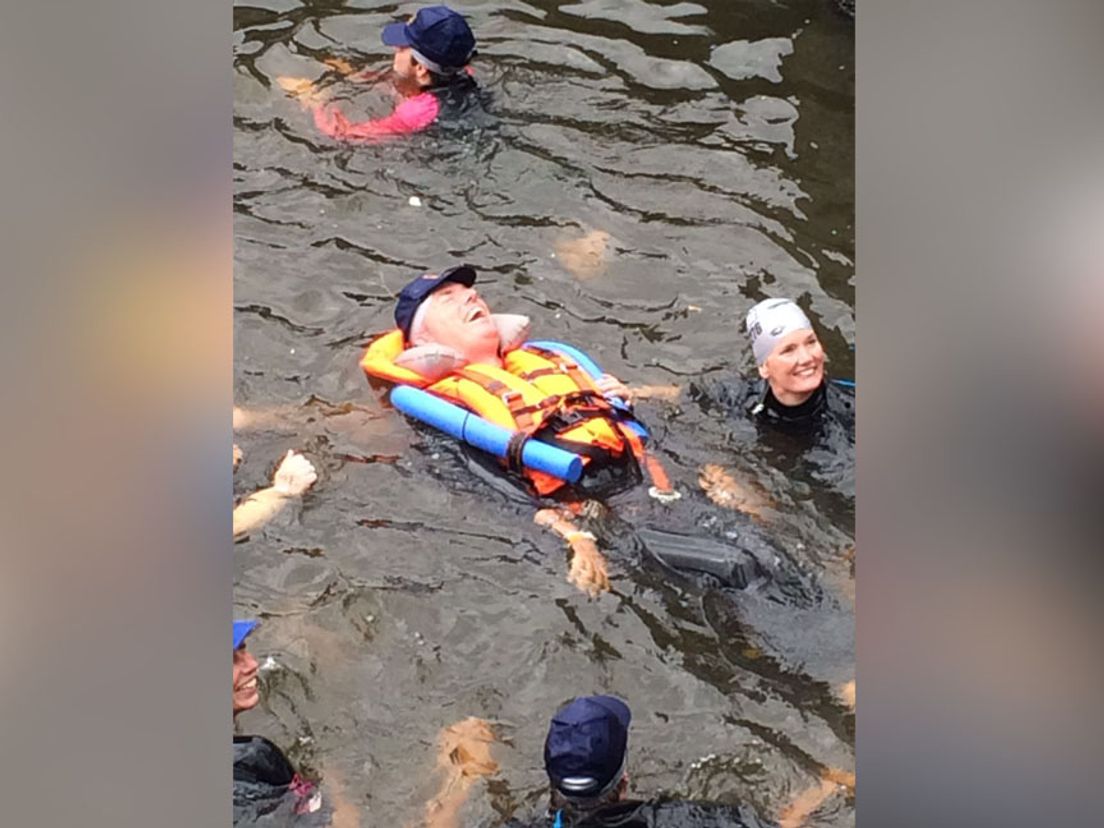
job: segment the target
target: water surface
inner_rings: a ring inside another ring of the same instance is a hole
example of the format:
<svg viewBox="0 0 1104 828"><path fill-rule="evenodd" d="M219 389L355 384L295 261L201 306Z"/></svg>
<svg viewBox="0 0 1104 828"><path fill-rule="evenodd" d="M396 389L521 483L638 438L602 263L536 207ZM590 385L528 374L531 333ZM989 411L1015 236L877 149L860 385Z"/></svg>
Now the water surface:
<svg viewBox="0 0 1104 828"><path fill-rule="evenodd" d="M339 775L370 826L413 820L435 788L433 741L439 728L471 714L493 719L502 739L499 776L475 792L465 814L474 824L538 806L545 790L540 751L548 715L578 692L615 692L634 709L631 768L634 790L747 801L771 816L827 767L854 770L854 720L835 689L854 676L851 574L844 551L853 539L853 502L808 474L786 475L746 423L714 421L693 404L642 403L639 410L657 437L659 454L685 496L671 526L741 524L696 492L699 469L712 461L763 487L779 504L772 535L817 575L825 595L805 608L731 601L665 580L633 557L631 537L610 550L614 592L591 602L567 582L563 544L532 524L532 506L484 480L449 442L415 428L387 406L356 367L365 342L392 325L393 296L412 275L464 260L479 268L482 290L494 309L531 315L536 335L581 345L607 370L633 384L679 384L726 369L754 370L741 330L746 308L765 295L793 295L817 321L836 376L852 377L854 332L853 133L853 25L828 2L458 2L479 37L478 77L494 98L495 125L464 135L418 136L375 146L344 146L319 136L300 108L273 81L282 74L318 78L350 113L385 114L391 103L381 91L341 80L321 62L334 56L377 67L390 62L378 29L416 4L268 2L235 6L235 402L246 409L275 412L259 427L235 435L247 456L234 482L239 495L265 484L276 459L289 448L304 449L321 476L302 504L234 548L236 612L264 618L251 648L271 657L265 705L241 718L243 729L271 736L303 764ZM827 800L810 825L853 826L853 802L841 794ZM646 496L613 505L624 521L667 519ZM570 243L588 234L609 241L598 266L571 257Z"/></svg>

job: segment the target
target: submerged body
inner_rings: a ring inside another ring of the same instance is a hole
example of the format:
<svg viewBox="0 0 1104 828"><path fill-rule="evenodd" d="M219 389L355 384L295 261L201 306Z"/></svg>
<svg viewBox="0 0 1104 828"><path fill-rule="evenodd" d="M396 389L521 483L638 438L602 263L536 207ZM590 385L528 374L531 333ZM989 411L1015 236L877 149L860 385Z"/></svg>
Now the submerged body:
<svg viewBox="0 0 1104 828"><path fill-rule="evenodd" d="M652 800L648 801L623 801L604 806L575 822L561 816L559 825L563 828L767 828L767 824L762 822L748 809L719 803L673 800L667 801ZM512 820L506 824L506 828L549 828L556 825L556 813L550 813L542 818L527 822Z"/></svg>
<svg viewBox="0 0 1104 828"><path fill-rule="evenodd" d="M408 135L422 132L434 127L448 128L468 124L478 125L487 122L487 98L471 74L465 72L444 79L402 100L387 117L352 121L342 109L334 105L315 103L310 106L316 128L324 134L336 140L351 141L370 141L392 136Z"/></svg>
<svg viewBox="0 0 1104 828"><path fill-rule="evenodd" d="M233 825L238 826L328 826L332 815L329 808L323 808L319 791L315 785L300 778L284 754L271 741L259 736L235 736L233 744Z"/></svg>
<svg viewBox="0 0 1104 828"><path fill-rule="evenodd" d="M855 489L854 464L855 390L825 379L805 401L797 405L784 405L776 398L768 382L761 379L749 380L739 375L727 375L716 379L702 380L690 385L690 396L708 413L748 422L755 425L759 442L765 447L773 465L789 479L811 476L833 503L833 512L840 512L847 522L853 521Z"/></svg>

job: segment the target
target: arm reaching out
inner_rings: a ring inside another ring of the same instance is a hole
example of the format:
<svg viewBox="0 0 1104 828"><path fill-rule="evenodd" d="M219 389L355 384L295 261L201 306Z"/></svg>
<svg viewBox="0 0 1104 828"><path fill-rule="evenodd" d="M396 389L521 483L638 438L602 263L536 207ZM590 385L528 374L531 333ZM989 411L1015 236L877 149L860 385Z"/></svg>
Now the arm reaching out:
<svg viewBox="0 0 1104 828"><path fill-rule="evenodd" d="M325 64L350 81L369 83L379 82L386 79L391 70L390 68L382 69L369 69L357 70L349 61L339 57L332 57L324 60Z"/></svg>
<svg viewBox="0 0 1104 828"><path fill-rule="evenodd" d="M710 499L717 505L745 513L759 519L765 519L764 511L771 507L770 499L751 485L743 485L719 464L705 464L699 474L699 484Z"/></svg>
<svg viewBox="0 0 1104 828"><path fill-rule="evenodd" d="M626 389L628 394L628 398L632 401L643 399L657 399L669 402L674 402L678 401L681 395L681 388L677 385L666 385L660 386L647 385L643 386L628 386Z"/></svg>
<svg viewBox="0 0 1104 828"><path fill-rule="evenodd" d="M445 771L445 777L438 792L426 806L425 828L459 828L460 809L467 800L471 788L479 779L493 775L498 771L498 765L491 755L490 745L497 740L487 721L474 717L470 717L444 729L439 738L438 767Z"/></svg>
<svg viewBox="0 0 1104 828"><path fill-rule="evenodd" d="M268 522L279 513L290 499L297 497L307 490L317 479L317 474L312 464L302 455L290 450L275 473L273 486L261 490L251 495L233 510L233 532L235 538L259 528Z"/></svg>
<svg viewBox="0 0 1104 828"><path fill-rule="evenodd" d="M591 597L597 597L601 592L610 590L606 560L599 550L594 537L591 533L579 530L567 514L555 509L542 509L535 514L534 521L539 525L548 528L568 542L573 552L567 580Z"/></svg>
<svg viewBox="0 0 1104 828"><path fill-rule="evenodd" d="M828 767L822 772L820 783L799 793L783 810L778 821L779 828L801 828L815 811L836 792L842 790L854 792L855 782L855 774Z"/></svg>

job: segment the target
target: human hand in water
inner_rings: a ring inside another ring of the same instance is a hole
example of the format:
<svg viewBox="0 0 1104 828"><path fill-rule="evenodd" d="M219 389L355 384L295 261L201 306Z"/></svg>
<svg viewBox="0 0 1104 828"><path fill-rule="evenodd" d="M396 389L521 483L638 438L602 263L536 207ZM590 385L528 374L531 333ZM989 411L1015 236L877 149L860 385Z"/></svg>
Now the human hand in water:
<svg viewBox="0 0 1104 828"><path fill-rule="evenodd" d="M490 747L496 740L493 730L487 721L476 717L470 717L446 727L441 734L438 758L438 765L449 770L453 774L468 778L486 777L497 772L498 765L491 755Z"/></svg>
<svg viewBox="0 0 1104 828"><path fill-rule="evenodd" d="M723 467L717 464L705 464L699 472L699 484L708 497L717 505L744 513L765 520L764 512L771 507L770 499L750 484L745 485L740 483Z"/></svg>
<svg viewBox="0 0 1104 828"><path fill-rule="evenodd" d="M390 73L392 69L358 69L351 63L343 58L337 57L326 58L323 62L332 69L342 76L352 81L372 83L384 80Z"/></svg>
<svg viewBox="0 0 1104 828"><path fill-rule="evenodd" d="M533 518L536 523L556 533L570 544L573 553L567 580L591 597L595 597L602 592L610 589L605 558L598 549L594 536L590 532L580 531L567 512L551 508L546 508L538 511Z"/></svg>
<svg viewBox="0 0 1104 828"><path fill-rule="evenodd" d="M306 78L287 76L279 76L275 79L279 86L292 97L298 100L301 105L307 108L323 103L325 99L324 94L316 88L313 82Z"/></svg>
<svg viewBox="0 0 1104 828"><path fill-rule="evenodd" d="M592 598L610 589L606 560L599 550L593 537L586 533L571 533L567 538L571 546L573 553L567 580Z"/></svg>
<svg viewBox="0 0 1104 828"><path fill-rule="evenodd" d="M595 381L595 385L602 394L607 397L617 397L627 401L631 395L629 389L618 379L610 374L603 374L600 378Z"/></svg>
<svg viewBox="0 0 1104 828"><path fill-rule="evenodd" d="M681 388L677 385L656 386L652 385L627 387L627 389L632 401L644 399L657 399L669 402L677 402L681 395Z"/></svg>
<svg viewBox="0 0 1104 828"><path fill-rule="evenodd" d="M293 451L289 450L274 475L274 489L281 494L295 496L302 494L317 480L317 474L313 466L304 456Z"/></svg>

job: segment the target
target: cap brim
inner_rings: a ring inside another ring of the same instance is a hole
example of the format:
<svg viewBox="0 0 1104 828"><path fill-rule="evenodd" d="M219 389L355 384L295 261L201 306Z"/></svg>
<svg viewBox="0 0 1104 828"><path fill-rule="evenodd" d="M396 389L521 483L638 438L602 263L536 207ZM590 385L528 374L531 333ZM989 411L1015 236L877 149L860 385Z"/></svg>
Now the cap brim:
<svg viewBox="0 0 1104 828"><path fill-rule="evenodd" d="M233 623L233 649L237 649L257 626L258 622L254 620L235 620Z"/></svg>
<svg viewBox="0 0 1104 828"><path fill-rule="evenodd" d="M442 272L438 284L443 284L446 282L456 282L470 288L476 282L476 273L474 269L467 265L460 265L446 270Z"/></svg>
<svg viewBox="0 0 1104 828"><path fill-rule="evenodd" d="M382 29L381 34L381 41L386 45L396 47L403 47L411 45L407 32L407 24L403 22L389 24Z"/></svg>

